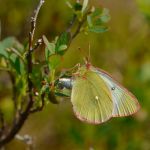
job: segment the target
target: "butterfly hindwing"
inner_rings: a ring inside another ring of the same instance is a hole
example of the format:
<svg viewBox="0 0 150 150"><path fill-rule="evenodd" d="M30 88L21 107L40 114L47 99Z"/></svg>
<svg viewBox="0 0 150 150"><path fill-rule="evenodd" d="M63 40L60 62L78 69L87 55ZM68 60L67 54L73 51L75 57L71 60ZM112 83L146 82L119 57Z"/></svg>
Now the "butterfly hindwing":
<svg viewBox="0 0 150 150"><path fill-rule="evenodd" d="M97 124L103 123L112 117L113 107L113 103L110 90L109 89L103 79L96 73L90 70L88 70L85 74L84 76L79 76L74 79L73 84L71 99L74 111L76 115L79 119L90 123Z"/></svg>
<svg viewBox="0 0 150 150"><path fill-rule="evenodd" d="M106 83L110 91L111 91L113 103L115 104L113 104L114 106L112 115L113 117L126 116L131 115L137 112L140 107L140 106L135 96L131 93L125 88L123 87L116 81L107 73L104 71L99 69L95 69L96 71L99 75Z"/></svg>

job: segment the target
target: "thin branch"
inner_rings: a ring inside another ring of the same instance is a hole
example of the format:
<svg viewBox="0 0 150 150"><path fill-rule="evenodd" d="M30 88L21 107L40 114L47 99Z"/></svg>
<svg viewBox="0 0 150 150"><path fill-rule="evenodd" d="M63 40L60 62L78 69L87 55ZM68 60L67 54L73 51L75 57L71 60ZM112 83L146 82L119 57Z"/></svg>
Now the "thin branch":
<svg viewBox="0 0 150 150"><path fill-rule="evenodd" d="M33 103L33 99L32 92L33 86L32 82L30 78L30 74L32 73L32 52L31 54L33 47L33 43L34 33L35 31L37 18L39 13L40 9L44 2L44 0L40 0L36 10L35 9L33 17L31 17L31 30L29 34L29 48L27 56L27 63L28 61L27 68L27 74L28 72L27 77L28 84L29 96L29 100L26 108L24 112L20 114L19 118L16 118L16 119L10 131L7 135L0 139L0 147L1 147L12 140L14 137L19 131L23 125L27 118L30 113L30 109L32 108Z"/></svg>
<svg viewBox="0 0 150 150"><path fill-rule="evenodd" d="M71 20L69 25L66 31L69 32L70 32L73 26L74 25L77 18L77 16L78 15L74 14L72 20Z"/></svg>
<svg viewBox="0 0 150 150"><path fill-rule="evenodd" d="M32 47L32 51L36 50L43 42L42 38L39 38L41 39L37 39L39 40L35 43L33 49Z"/></svg>
<svg viewBox="0 0 150 150"><path fill-rule="evenodd" d="M79 23L76 30L72 36L72 41L80 32L81 28L85 22L87 17L87 15L91 13L92 12L88 10L87 13L86 12L82 19Z"/></svg>
<svg viewBox="0 0 150 150"><path fill-rule="evenodd" d="M30 110L30 113L34 113L40 111L42 111L44 107L45 103L44 98L45 98L45 94L44 92L41 96L41 102L42 102L41 106L32 110Z"/></svg>
<svg viewBox="0 0 150 150"><path fill-rule="evenodd" d="M2 135L5 127L5 123L3 114L0 109L0 138Z"/></svg>
<svg viewBox="0 0 150 150"><path fill-rule="evenodd" d="M33 138L31 136L27 135L27 134L22 136L18 134L15 136L16 139L21 141L25 143L27 146L28 150L33 150L34 145L33 142Z"/></svg>
<svg viewBox="0 0 150 150"><path fill-rule="evenodd" d="M82 20L78 25L78 26L75 32L72 36L72 40L73 39L80 33L80 30L83 24L84 24L84 20Z"/></svg>
<svg viewBox="0 0 150 150"><path fill-rule="evenodd" d="M44 0L40 0L39 4L37 8L34 12L34 16L32 17L31 18L31 31L29 35L31 39L30 38L29 45L30 43L29 47L32 52L33 40L34 34L36 27L36 23L37 19L40 9L44 2Z"/></svg>

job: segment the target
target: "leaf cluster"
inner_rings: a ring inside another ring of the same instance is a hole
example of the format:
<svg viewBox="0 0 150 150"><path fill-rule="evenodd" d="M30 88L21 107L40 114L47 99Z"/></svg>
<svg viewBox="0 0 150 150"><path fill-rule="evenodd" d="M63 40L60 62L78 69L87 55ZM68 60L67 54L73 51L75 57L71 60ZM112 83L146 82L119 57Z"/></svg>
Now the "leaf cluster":
<svg viewBox="0 0 150 150"><path fill-rule="evenodd" d="M36 110L42 106L43 108L43 94L44 96L44 104L49 103L49 99L52 103L58 103L56 96L57 97L69 97L71 91L64 88L65 87L60 88L59 83L59 78L66 77L71 78L71 75L67 73L68 72L63 73L57 69L61 62L65 53L66 53L73 39L80 33L84 33L88 34L88 32L101 33L106 31L109 29L106 25L110 18L108 9L104 8L95 8L94 6L90 6L88 0L84 0L83 3L78 2L78 1L73 4L67 1L67 5L71 8L73 17L67 29L57 36L53 41L49 41L45 35L42 36L42 42L45 48L45 58L44 62L32 60L32 70L29 76L33 84L34 90L33 88L32 94L34 98L34 102L32 110ZM27 51L29 44L22 44L14 37L8 37L1 41L0 42L0 66L1 70L6 70L13 80L14 96L12 98L15 104L16 112L23 110L27 102L25 99L28 94L28 87L27 85L28 81L27 74L28 76L27 68L28 66ZM39 42L33 49L33 55L37 48L41 48Z"/></svg>

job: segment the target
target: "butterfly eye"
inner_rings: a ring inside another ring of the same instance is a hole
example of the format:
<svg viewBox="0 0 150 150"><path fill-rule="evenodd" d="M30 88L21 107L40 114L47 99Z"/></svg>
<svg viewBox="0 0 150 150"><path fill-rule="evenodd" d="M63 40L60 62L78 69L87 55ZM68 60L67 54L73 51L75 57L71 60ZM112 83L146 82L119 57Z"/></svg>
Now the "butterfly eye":
<svg viewBox="0 0 150 150"><path fill-rule="evenodd" d="M115 90L115 87L111 87L111 90Z"/></svg>

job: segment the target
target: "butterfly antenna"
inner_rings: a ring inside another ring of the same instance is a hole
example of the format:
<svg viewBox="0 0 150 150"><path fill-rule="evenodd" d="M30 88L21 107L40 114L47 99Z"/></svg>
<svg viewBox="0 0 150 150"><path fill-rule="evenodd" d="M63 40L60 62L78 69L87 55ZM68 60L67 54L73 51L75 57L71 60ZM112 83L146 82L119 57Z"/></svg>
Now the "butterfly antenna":
<svg viewBox="0 0 150 150"><path fill-rule="evenodd" d="M84 60L87 68L89 68L91 65L90 58L91 60L91 47L89 42L89 49L88 56L86 56Z"/></svg>
<svg viewBox="0 0 150 150"><path fill-rule="evenodd" d="M91 59L91 46L89 41L89 48L88 59L89 63Z"/></svg>
<svg viewBox="0 0 150 150"><path fill-rule="evenodd" d="M89 42L89 51L87 56L87 54L84 50L83 52L83 49L80 48L82 47L78 47L78 49L81 53L83 57L83 59L85 63L85 64L87 67L88 69L91 65L90 60L91 55L90 57L90 53L91 47Z"/></svg>
<svg viewBox="0 0 150 150"><path fill-rule="evenodd" d="M85 58L86 54L84 50L82 49L80 48L82 47L78 47L79 52L80 51L82 58Z"/></svg>

